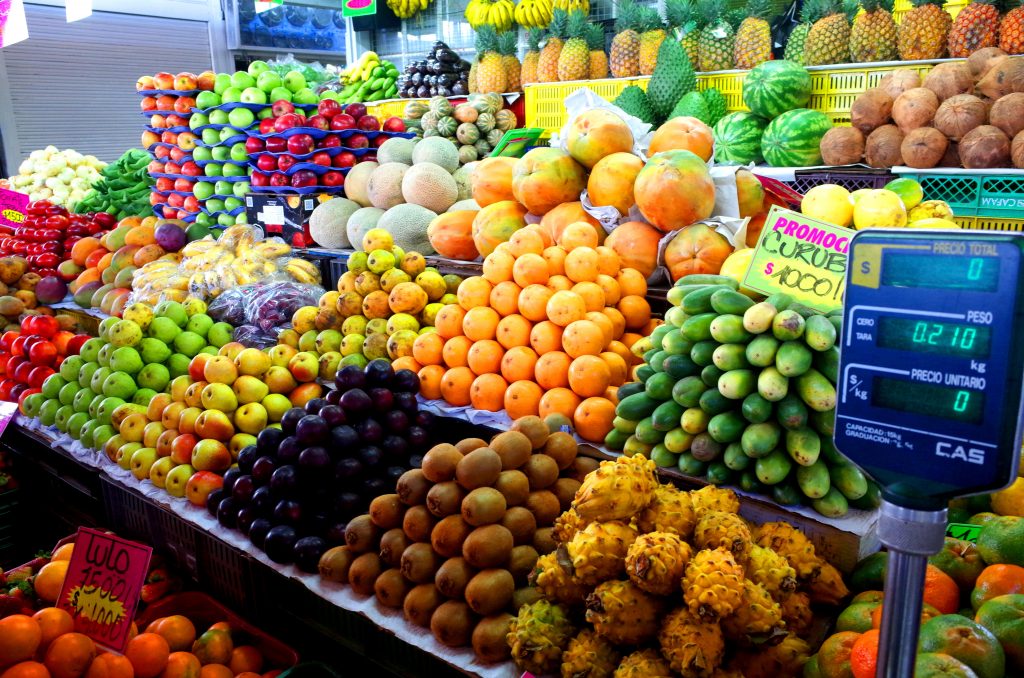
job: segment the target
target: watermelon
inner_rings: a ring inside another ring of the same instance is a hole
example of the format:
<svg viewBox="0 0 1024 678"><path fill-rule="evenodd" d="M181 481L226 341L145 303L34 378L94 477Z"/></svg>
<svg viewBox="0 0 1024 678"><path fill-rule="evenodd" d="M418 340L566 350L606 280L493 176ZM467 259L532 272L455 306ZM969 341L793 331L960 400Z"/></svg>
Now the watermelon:
<svg viewBox="0 0 1024 678"><path fill-rule="evenodd" d="M833 126L831 120L823 113L814 110L801 108L783 113L771 121L764 131L761 142L762 155L769 165L777 167L803 167L821 164L820 142L825 133Z"/></svg>
<svg viewBox="0 0 1024 678"><path fill-rule="evenodd" d="M475 123L481 133L485 134L495 128L496 124L496 117L490 113L480 113Z"/></svg>
<svg viewBox="0 0 1024 678"><path fill-rule="evenodd" d="M429 109L434 112L440 117L450 116L454 116L454 107L448 99L442 96L435 96L429 100Z"/></svg>
<svg viewBox="0 0 1024 678"><path fill-rule="evenodd" d="M437 123L437 130L441 136L450 138L455 136L459 123L452 116L444 116L439 119Z"/></svg>
<svg viewBox="0 0 1024 678"><path fill-rule="evenodd" d="M715 147L715 161L720 163L745 165L751 163L756 163L762 161L761 146L761 139L767 123L764 119L750 112L734 112L723 117L714 125L713 132Z"/></svg>
<svg viewBox="0 0 1024 678"><path fill-rule="evenodd" d="M791 61L783 60L766 61L752 69L744 79L742 87L742 96L744 104L754 113L769 120L785 112L803 107L810 100L811 90L811 78L807 70Z"/></svg>
<svg viewBox="0 0 1024 678"><path fill-rule="evenodd" d="M480 137L479 129L472 123L466 122L459 125L456 132L456 136L461 144L467 145L471 145L478 141Z"/></svg>

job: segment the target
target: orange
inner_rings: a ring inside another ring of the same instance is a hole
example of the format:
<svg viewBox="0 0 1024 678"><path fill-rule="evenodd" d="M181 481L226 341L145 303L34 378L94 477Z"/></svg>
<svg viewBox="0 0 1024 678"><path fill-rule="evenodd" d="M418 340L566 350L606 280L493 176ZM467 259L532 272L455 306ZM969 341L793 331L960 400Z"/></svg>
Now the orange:
<svg viewBox="0 0 1024 678"><path fill-rule="evenodd" d="M565 264L566 276L574 282L595 281L598 274L598 262L599 258L597 253L594 249L587 247L580 247L569 251L566 257Z"/></svg>
<svg viewBox="0 0 1024 678"><path fill-rule="evenodd" d="M543 284L548 280L549 276L547 263L541 255L537 254L527 253L516 259L513 268L513 278L517 285L521 287L525 287L531 284Z"/></svg>
<svg viewBox="0 0 1024 678"><path fill-rule="evenodd" d="M594 356L601 352L605 345L605 333L599 325L589 320L577 320L565 327L562 336L562 343L563 349L570 357L577 358L584 355Z"/></svg>
<svg viewBox="0 0 1024 678"><path fill-rule="evenodd" d="M69 561L64 560L50 562L43 566L35 576L33 585L37 596L46 603L56 603L68 568Z"/></svg>
<svg viewBox="0 0 1024 678"><path fill-rule="evenodd" d="M33 661L24 661L14 665L0 673L0 678L50 678L49 672L45 665L39 662Z"/></svg>
<svg viewBox="0 0 1024 678"><path fill-rule="evenodd" d="M439 332L428 332L428 333L420 335L414 341L412 349L412 355L415 360L423 365L440 365L443 360L443 349L445 342L445 338L441 336Z"/></svg>
<svg viewBox="0 0 1024 678"><path fill-rule="evenodd" d="M620 357L628 368L632 364L634 357L627 346L619 340L614 340L608 344L607 351L614 353Z"/></svg>
<svg viewBox="0 0 1024 678"><path fill-rule="evenodd" d="M192 622L186 617L182 615L173 615L163 619L159 625L155 628L155 632L162 636L168 643L170 651L177 652L191 648L196 638L196 630Z"/></svg>
<svg viewBox="0 0 1024 678"><path fill-rule="evenodd" d="M540 237L544 249L551 246L555 243L550 232L539 223L535 224L531 224L515 233L537 233Z"/></svg>
<svg viewBox="0 0 1024 678"><path fill-rule="evenodd" d="M519 313L527 319L534 322L544 321L548 319L546 308L548 303L554 292L546 287L538 284L539 285L531 285L523 289L520 294L518 300L518 305Z"/></svg>
<svg viewBox="0 0 1024 678"><path fill-rule="evenodd" d="M605 308L606 302L603 289L595 282L579 282L574 285L571 291L580 296L584 301L587 312L598 312Z"/></svg>
<svg viewBox="0 0 1024 678"><path fill-rule="evenodd" d="M926 571L923 601L937 609L943 614L954 614L959 608L960 593L956 582L948 575L934 565L929 564Z"/></svg>
<svg viewBox="0 0 1024 678"><path fill-rule="evenodd" d="M492 285L496 285L502 282L513 280L513 269L516 259L512 254L506 251L497 250L487 256L484 260L482 267L482 277Z"/></svg>
<svg viewBox="0 0 1024 678"><path fill-rule="evenodd" d="M605 351L598 356L605 362L609 369L610 375L610 384L613 386L618 386L624 383L628 373L628 366L624 359L619 354L612 351Z"/></svg>
<svg viewBox="0 0 1024 678"><path fill-rule="evenodd" d="M650 305L644 297L635 295L630 295L622 297L616 307L622 314L625 320L625 325L627 329L636 330L642 329L650 319L651 315Z"/></svg>
<svg viewBox="0 0 1024 678"><path fill-rule="evenodd" d="M476 375L489 374L496 374L500 371L504 350L498 342L493 340L483 340L474 342L467 355L467 365Z"/></svg>
<svg viewBox="0 0 1024 678"><path fill-rule="evenodd" d="M942 615L935 607L927 603L923 603L921 615L921 622L922 624L930 619ZM883 612L883 605L880 604L870 611L870 616L872 624L872 628L880 629Z"/></svg>
<svg viewBox="0 0 1024 678"><path fill-rule="evenodd" d="M253 672L258 673L262 670L264 662L263 656L256 647L249 645L243 645L233 649L229 666L233 673L237 674L245 672Z"/></svg>
<svg viewBox="0 0 1024 678"><path fill-rule="evenodd" d="M201 670L201 663L198 657L190 652L178 651L170 654L164 670L161 675L161 678L199 678ZM220 663L218 662L208 662L211 663Z"/></svg>
<svg viewBox="0 0 1024 678"><path fill-rule="evenodd" d="M73 632L60 636L52 641L46 650L44 663L53 678L78 678L86 672L96 655L96 646L90 638L80 633Z"/></svg>
<svg viewBox="0 0 1024 678"><path fill-rule="evenodd" d="M573 418L573 424L577 434L584 439L593 442L603 442L606 436L612 427L612 422L615 416L615 404L603 397L588 397L577 408Z"/></svg>
<svg viewBox="0 0 1024 678"><path fill-rule="evenodd" d="M55 607L49 607L37 611L33 616L41 631L40 647L45 648L58 636L74 631L74 621L70 614L63 610Z"/></svg>
<svg viewBox="0 0 1024 678"><path fill-rule="evenodd" d="M200 678L234 678L235 674L229 667L221 664L208 664L201 667L200 674Z"/></svg>
<svg viewBox="0 0 1024 678"><path fill-rule="evenodd" d="M534 376L534 372L538 357L534 350L526 346L517 346L508 350L501 359L500 369L502 375L507 381L532 380Z"/></svg>
<svg viewBox="0 0 1024 678"><path fill-rule="evenodd" d="M567 291L560 291L553 294L546 305L547 316L554 324L564 327L577 320L583 319L586 314L586 308L583 299L575 293Z"/></svg>
<svg viewBox="0 0 1024 678"><path fill-rule="evenodd" d="M540 255L543 251L545 247L545 242L540 234L539 230L528 230L524 228L516 231L508 241L508 249L514 257L519 258L526 254L533 254Z"/></svg>
<svg viewBox="0 0 1024 678"><path fill-rule="evenodd" d="M972 607L976 610L988 600L999 596L1024 593L1024 568L1011 564L994 564L987 567L981 572L974 583L974 587L970 595Z"/></svg>
<svg viewBox="0 0 1024 678"><path fill-rule="evenodd" d="M611 307L607 307L601 312L610 319L613 325L613 331L612 336L617 339L621 339L626 327L626 320L624 315L617 308Z"/></svg>
<svg viewBox="0 0 1024 678"><path fill-rule="evenodd" d="M85 678L134 678L134 669L131 663L126 657L109 653L102 653L93 660L85 674Z"/></svg>
<svg viewBox="0 0 1024 678"><path fill-rule="evenodd" d="M621 290L618 282L614 277L603 274L599 274L594 282L602 289L605 304L610 305L617 304L621 296Z"/></svg>
<svg viewBox="0 0 1024 678"><path fill-rule="evenodd" d="M562 248L557 246L546 247L542 254L547 264L549 276L564 275L565 268L564 264L567 252Z"/></svg>
<svg viewBox="0 0 1024 678"><path fill-rule="evenodd" d="M156 633L156 630L166 617L160 617L150 622L146 627L144 631L148 633Z"/></svg>
<svg viewBox="0 0 1024 678"><path fill-rule="evenodd" d="M553 292L564 291L570 291L573 286L574 282L564 275L552 275L545 286Z"/></svg>
<svg viewBox="0 0 1024 678"><path fill-rule="evenodd" d="M219 630L226 631L230 633L232 630L229 623L225 621L220 621L222 622L217 622L211 625L207 630Z"/></svg>
<svg viewBox="0 0 1024 678"><path fill-rule="evenodd" d="M145 632L130 640L124 653L133 666L136 678L154 678L162 672L167 662L170 651L167 641L160 635L154 632Z"/></svg>
<svg viewBox="0 0 1024 678"><path fill-rule="evenodd" d="M530 342L530 336L533 325L531 322L522 316L516 314L505 317L500 321L496 329L496 339L504 348L509 349L520 346L527 346Z"/></svg>
<svg viewBox="0 0 1024 678"><path fill-rule="evenodd" d="M568 373L572 360L568 355L560 351L555 350L541 353L535 366L535 378L537 383L546 390L562 387L567 387L569 383Z"/></svg>
<svg viewBox="0 0 1024 678"><path fill-rule="evenodd" d="M214 663L228 664L230 660L233 644L230 632L225 630L217 629L210 629L203 633L193 644L192 651L201 664Z"/></svg>
<svg viewBox="0 0 1024 678"><path fill-rule="evenodd" d="M495 338L497 326L501 319L498 313L492 308L485 306L479 306L468 310L463 321L463 329L465 336L474 341L478 341Z"/></svg>
<svg viewBox="0 0 1024 678"><path fill-rule="evenodd" d="M537 384L531 381L522 380L510 384L504 395L504 408L513 420L529 415L537 415L539 410L539 402L543 392Z"/></svg>
<svg viewBox="0 0 1024 678"><path fill-rule="evenodd" d="M568 388L558 387L545 392L540 401L539 406L539 416L544 418L551 414L560 414L571 420L576 409L583 400Z"/></svg>
<svg viewBox="0 0 1024 678"><path fill-rule="evenodd" d="M599 240L598 234L596 228L587 222L577 222L567 225L561 232L556 240L558 245L569 251L581 247L593 248L597 247Z"/></svg>
<svg viewBox="0 0 1024 678"><path fill-rule="evenodd" d="M442 377L440 388L442 396L447 403L457 406L463 406L471 404L471 389L475 376L468 367L460 366L449 369Z"/></svg>
<svg viewBox="0 0 1024 678"><path fill-rule="evenodd" d="M615 278L621 290L621 294L624 296L632 295L645 296L647 292L647 285L646 280L642 274L635 269L627 268L621 270Z"/></svg>
<svg viewBox="0 0 1024 678"><path fill-rule="evenodd" d="M474 276L463 280L458 287L457 296L459 304L464 310L468 311L473 308L487 306L492 288L492 283L483 277Z"/></svg>
<svg viewBox="0 0 1024 678"><path fill-rule="evenodd" d="M610 318L602 312L588 312L585 319L595 324L602 330L603 340L602 348L608 347L615 337L615 327Z"/></svg>
<svg viewBox="0 0 1024 678"><path fill-rule="evenodd" d="M427 365L421 369L418 373L420 381L420 393L424 398L434 400L441 398L441 380L447 368L440 365Z"/></svg>
<svg viewBox="0 0 1024 678"><path fill-rule="evenodd" d="M51 560L70 560L72 554L74 549L74 543L70 542L59 547L52 553Z"/></svg>
<svg viewBox="0 0 1024 678"><path fill-rule="evenodd" d="M874 678L876 674L879 646L880 631L876 629L871 629L862 634L853 644L850 655L850 665L854 678Z"/></svg>
<svg viewBox="0 0 1024 678"><path fill-rule="evenodd" d="M611 383L611 375L609 366L599 357L591 355L581 355L573 360L569 368L568 375L570 388L579 395L585 397L590 397L602 395Z"/></svg>
<svg viewBox="0 0 1024 678"><path fill-rule="evenodd" d="M616 276L620 271L621 264L619 255L613 248L602 245L595 248L598 255L598 269L599 275Z"/></svg>
<svg viewBox="0 0 1024 678"><path fill-rule="evenodd" d="M477 376L472 383L470 390L470 399L472 407L481 410L496 412L503 408L504 396L509 383L499 374L488 373Z"/></svg>
<svg viewBox="0 0 1024 678"><path fill-rule="evenodd" d="M494 286L490 294L489 300L490 306L498 312L503 317L518 313L518 301L522 288L514 282L510 281L503 281Z"/></svg>
<svg viewBox="0 0 1024 678"><path fill-rule="evenodd" d="M472 345L472 340L464 336L456 336L446 341L442 351L443 359L446 366L450 368L466 366L468 353Z"/></svg>
<svg viewBox="0 0 1024 678"><path fill-rule="evenodd" d="M402 356L392 361L392 369L397 372L399 370L407 370L418 373L423 366L419 363L411 356Z"/></svg>
<svg viewBox="0 0 1024 678"><path fill-rule="evenodd" d="M29 616L17 614L0 619L0 666L6 666L31 659L34 655L42 640L42 632L38 623Z"/></svg>
<svg viewBox="0 0 1024 678"><path fill-rule="evenodd" d="M447 304L437 314L435 318L435 327L439 335L444 338L448 339L462 335L462 326L466 311L460 306L456 304Z"/></svg>
<svg viewBox="0 0 1024 678"><path fill-rule="evenodd" d="M538 355L542 356L547 353L555 351L561 351L562 345L562 337L563 331L561 327L550 321L545 321L537 324L533 327L530 333L530 345Z"/></svg>

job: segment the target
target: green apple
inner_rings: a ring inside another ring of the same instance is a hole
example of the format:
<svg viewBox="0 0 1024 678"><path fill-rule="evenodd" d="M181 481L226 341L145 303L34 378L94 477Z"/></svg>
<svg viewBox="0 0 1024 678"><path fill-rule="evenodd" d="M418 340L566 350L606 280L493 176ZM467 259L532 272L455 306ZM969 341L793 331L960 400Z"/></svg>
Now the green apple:
<svg viewBox="0 0 1024 678"><path fill-rule="evenodd" d="M249 181L240 181L233 184L232 192L235 197L242 198L250 192L251 188Z"/></svg>
<svg viewBox="0 0 1024 678"><path fill-rule="evenodd" d="M351 365L356 367L365 368L368 363L368 361L366 357L360 353L355 353L357 354L348 355L342 358L339 367L346 367Z"/></svg>
<svg viewBox="0 0 1024 678"><path fill-rule="evenodd" d="M212 160L212 149L201 146L196 146L192 151L193 160L204 162Z"/></svg>
<svg viewBox="0 0 1024 678"><path fill-rule="evenodd" d="M59 392L58 397L60 404L69 406L72 405L75 396L81 387L77 381L70 381L62 387Z"/></svg>
<svg viewBox="0 0 1024 678"><path fill-rule="evenodd" d="M294 103L309 105L318 104L320 100L319 96L311 89L307 87L305 87L295 92L293 99Z"/></svg>
<svg viewBox="0 0 1024 678"><path fill-rule="evenodd" d="M211 177L216 177L223 176L222 171L222 165L215 163L211 163L206 165L203 169L204 175Z"/></svg>
<svg viewBox="0 0 1024 678"><path fill-rule="evenodd" d="M92 448L94 441L94 431L100 425L95 419L90 417L88 421L80 428L78 441L87 448Z"/></svg>
<svg viewBox="0 0 1024 678"><path fill-rule="evenodd" d="M111 344L117 348L134 346L138 344L144 336L142 329L137 323L131 320L121 319L110 330L108 334Z"/></svg>
<svg viewBox="0 0 1024 678"><path fill-rule="evenodd" d="M267 103L266 96L266 92L256 87L250 87L243 90L241 97L241 102L249 104L263 104ZM251 116L255 118L254 114L246 109L240 108L238 109L233 109L232 113L241 110L245 110ZM240 127L244 127L246 125L239 125Z"/></svg>
<svg viewBox="0 0 1024 678"><path fill-rule="evenodd" d="M36 393L25 397L21 405L23 413L30 417L37 418L40 410L43 404L48 399L41 393Z"/></svg>
<svg viewBox="0 0 1024 678"><path fill-rule="evenodd" d="M178 376L187 375L191 357L178 353L174 353L167 360L166 364L172 379Z"/></svg>
<svg viewBox="0 0 1024 678"><path fill-rule="evenodd" d="M56 373L46 378L41 387L41 393L45 398L50 399L57 398L60 390L68 381L60 373ZM71 357L78 357L76 356L68 356ZM66 357L65 362L68 361Z"/></svg>
<svg viewBox="0 0 1024 678"><path fill-rule="evenodd" d="M153 390L158 392L163 390L170 381L170 373L167 367L158 363L154 363L145 366L138 374L136 378L139 386Z"/></svg>
<svg viewBox="0 0 1024 678"><path fill-rule="evenodd" d="M80 358L82 363L77 364L79 369L83 363L93 362L97 362L98 353L101 348L106 345L106 341L97 337L95 337L86 341L82 346L79 352L78 356L70 356L65 359L61 366L62 376L69 380L77 377L77 374L70 377L64 373L64 368L68 363L71 358L76 357Z"/></svg>
<svg viewBox="0 0 1024 678"><path fill-rule="evenodd" d="M133 403L138 405L147 406L151 400L158 392L151 388L140 388L135 394L132 399Z"/></svg>
<svg viewBox="0 0 1024 678"><path fill-rule="evenodd" d="M275 89L284 85L281 76L274 72L268 70L258 75L257 80L257 87L266 93L270 93Z"/></svg>
<svg viewBox="0 0 1024 678"><path fill-rule="evenodd" d="M72 406L76 412L84 412L88 413L88 409L91 402L95 395L95 394L89 387L82 387L76 394L72 403Z"/></svg>
<svg viewBox="0 0 1024 678"><path fill-rule="evenodd" d="M196 97L196 107L202 109L208 109L221 105L221 98L219 94L213 91L200 91ZM192 117L194 118L197 114L194 113Z"/></svg>
<svg viewBox="0 0 1024 678"><path fill-rule="evenodd" d="M212 227L215 223L214 219L205 213L201 212L196 215L195 223L201 226L208 227L206 228Z"/></svg>
<svg viewBox="0 0 1024 678"><path fill-rule="evenodd" d="M228 124L229 119L229 115L228 111L219 109L211 112L209 115L209 120L210 124L216 124L220 125L224 124Z"/></svg>
<svg viewBox="0 0 1024 678"><path fill-rule="evenodd" d="M75 413L73 409L70 405L64 405L57 410L55 417L54 423L60 432L68 432L68 421Z"/></svg>
<svg viewBox="0 0 1024 678"><path fill-rule="evenodd" d="M61 364L59 374L63 378L65 382L77 379L82 366L87 362L81 355L72 355L66 357ZM86 350L90 343L95 342L94 346L96 351L105 343L97 338L87 340L82 347L82 351ZM54 378L51 375L50 379Z"/></svg>
<svg viewBox="0 0 1024 678"><path fill-rule="evenodd" d="M234 327L227 322L217 322L210 327L207 334L207 338L210 344L218 348L232 341Z"/></svg>
<svg viewBox="0 0 1024 678"><path fill-rule="evenodd" d="M340 94L332 90L328 90L320 94L321 100L325 99L340 100Z"/></svg>
<svg viewBox="0 0 1024 678"><path fill-rule="evenodd" d="M244 211L234 217L234 225L244 225L248 224L247 215Z"/></svg>
<svg viewBox="0 0 1024 678"><path fill-rule="evenodd" d="M210 355L214 355L214 356L219 354L219 349L216 347L208 345L201 349L200 353L204 353Z"/></svg>
<svg viewBox="0 0 1024 678"><path fill-rule="evenodd" d="M237 130L233 129L230 127L226 127L221 129L219 133L219 141L222 143L226 143L230 140L236 137L240 134Z"/></svg>
<svg viewBox="0 0 1024 678"><path fill-rule="evenodd" d="M231 110L228 116L230 124L238 128L245 129L255 121L255 115L249 109L240 107ZM250 88L243 92L243 101L247 103L265 103L265 94L260 90L254 88ZM258 94L263 101L254 100L249 102L245 97L253 93Z"/></svg>
<svg viewBox="0 0 1024 678"><path fill-rule="evenodd" d="M193 113L189 119L189 128L193 131L210 123L209 116L203 113Z"/></svg>
<svg viewBox="0 0 1024 678"><path fill-rule="evenodd" d="M248 66L247 73L254 78L258 77L269 70L269 66L265 61L259 60L253 60Z"/></svg>
<svg viewBox="0 0 1024 678"><path fill-rule="evenodd" d="M219 162L223 162L229 159L230 155L230 148L225 146L217 146L211 149L212 160ZM219 142L219 136L218 138L218 144Z"/></svg>
<svg viewBox="0 0 1024 678"><path fill-rule="evenodd" d="M139 388L130 374L114 371L104 381L102 385L102 393L107 396L119 398L125 401L130 400Z"/></svg>
<svg viewBox="0 0 1024 678"><path fill-rule="evenodd" d="M145 363L139 353L135 348L126 346L117 349L113 352L110 358L110 368L115 371L124 372L133 375L137 373L144 368Z"/></svg>
<svg viewBox="0 0 1024 678"><path fill-rule="evenodd" d="M78 440L80 436L81 429L89 420L89 415L85 412L79 412L74 413L68 420L67 425L67 431L72 438Z"/></svg>
<svg viewBox="0 0 1024 678"><path fill-rule="evenodd" d="M272 393L264 397L261 402L267 412L269 421L274 422L279 422L286 411L292 407L291 403L286 395Z"/></svg>
<svg viewBox="0 0 1024 678"><path fill-rule="evenodd" d="M285 87L293 93L295 93L307 87L307 83L305 77L300 71L292 70L285 74L283 81Z"/></svg>
<svg viewBox="0 0 1024 678"><path fill-rule="evenodd" d="M46 426L51 426L54 424L56 412L62 406L58 399L47 399L40 408L38 415L41 423Z"/></svg>
<svg viewBox="0 0 1024 678"><path fill-rule="evenodd" d="M83 365L79 374L79 382L84 385L88 385L91 383L91 379L95 372L97 370L101 367L98 362L88 362Z"/></svg>
<svg viewBox="0 0 1024 678"><path fill-rule="evenodd" d="M280 100L292 101L292 92L287 88L282 86L273 89L270 93L268 98L272 102L276 102Z"/></svg>
<svg viewBox="0 0 1024 678"><path fill-rule="evenodd" d="M246 88L255 86L255 77L244 71L236 71L231 77L231 85L241 90L247 89Z"/></svg>
<svg viewBox="0 0 1024 678"><path fill-rule="evenodd" d="M190 317L185 327L186 332L193 332L205 338L215 321L210 316L204 313L198 313Z"/></svg>
<svg viewBox="0 0 1024 678"><path fill-rule="evenodd" d="M97 362L103 367L109 367L109 360L110 356L117 347L112 344L108 343L101 348L97 356Z"/></svg>
<svg viewBox="0 0 1024 678"><path fill-rule="evenodd" d="M214 186L211 182L200 181L193 185L193 193L198 200L205 200L214 194Z"/></svg>
<svg viewBox="0 0 1024 678"><path fill-rule="evenodd" d="M166 317L155 317L148 329L152 339L163 344L165 349L169 350L168 346L172 343L177 335L182 331L181 328L174 319ZM147 346L152 355L158 355L163 352L154 344L151 341ZM144 358L145 362L163 362L158 360L148 360Z"/></svg>
<svg viewBox="0 0 1024 678"><path fill-rule="evenodd" d="M220 138L219 131L213 128L209 127L202 131L201 138L204 144L211 146L220 143Z"/></svg>
<svg viewBox="0 0 1024 678"><path fill-rule="evenodd" d="M103 319L99 324L98 333L99 339L108 340L108 332L119 320L119 318L112 316Z"/></svg>
<svg viewBox="0 0 1024 678"><path fill-rule="evenodd" d="M94 373L90 381L89 387L96 393L102 393L102 386L107 377L113 372L108 368L110 367L100 366Z"/></svg>
<svg viewBox="0 0 1024 678"><path fill-rule="evenodd" d="M93 449L102 449L105 443L117 433L116 429L108 423L95 419L95 424L92 430L92 437Z"/></svg>
<svg viewBox="0 0 1024 678"><path fill-rule="evenodd" d="M272 109L269 107L262 109L257 113L257 119L262 120L267 118L274 117Z"/></svg>
<svg viewBox="0 0 1024 678"><path fill-rule="evenodd" d="M221 95L232 86L230 74L224 73L219 73L215 75L214 87L213 91L217 94Z"/></svg>
<svg viewBox="0 0 1024 678"><path fill-rule="evenodd" d="M190 358L195 356L207 343L204 337L195 332L185 330L174 339L174 347L177 352Z"/></svg>
<svg viewBox="0 0 1024 678"><path fill-rule="evenodd" d="M140 342L138 350L144 364L164 363L171 354L171 351L167 344L159 339L152 337L147 337ZM175 334L180 333L180 329L175 325L173 330L176 330ZM170 321L165 318L164 321Z"/></svg>
<svg viewBox="0 0 1024 678"><path fill-rule="evenodd" d="M228 163L223 166L224 176L232 177L237 176L246 176L248 171L248 167L244 165L232 164Z"/></svg>
<svg viewBox="0 0 1024 678"><path fill-rule="evenodd" d="M98 415L98 411L99 407L102 402L106 397L100 393L100 394L95 395L89 405L88 413L95 420Z"/></svg>
<svg viewBox="0 0 1024 678"><path fill-rule="evenodd" d="M226 210L230 212L242 206L243 206L243 202L239 199L235 197L229 197L224 200L224 205Z"/></svg>
<svg viewBox="0 0 1024 678"><path fill-rule="evenodd" d="M216 198L211 198L206 201L206 208L211 212L218 212L224 210L224 203L222 199Z"/></svg>
<svg viewBox="0 0 1024 678"><path fill-rule="evenodd" d="M188 320L188 316L184 308L180 302L172 301L162 301L154 309L156 316L170 318L179 328L183 328L186 324Z"/></svg>
<svg viewBox="0 0 1024 678"><path fill-rule="evenodd" d="M230 195L232 191L232 182L224 180L218 180L215 185L215 194L220 195Z"/></svg>
<svg viewBox="0 0 1024 678"><path fill-rule="evenodd" d="M231 226L236 223L235 217L229 214L225 213L218 214L217 221L218 225L226 228Z"/></svg>
<svg viewBox="0 0 1024 678"><path fill-rule="evenodd" d="M125 400L119 397L113 396L107 396L101 403L97 412L97 418L101 424L111 424L111 414L119 407L125 404Z"/></svg>

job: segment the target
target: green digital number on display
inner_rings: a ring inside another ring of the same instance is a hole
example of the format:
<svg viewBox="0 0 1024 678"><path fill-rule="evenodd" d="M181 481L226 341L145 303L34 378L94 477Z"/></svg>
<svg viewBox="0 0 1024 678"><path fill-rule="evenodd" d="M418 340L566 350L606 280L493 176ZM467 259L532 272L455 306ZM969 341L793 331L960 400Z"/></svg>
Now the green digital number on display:
<svg viewBox="0 0 1024 678"><path fill-rule="evenodd" d="M972 424L980 424L983 418L985 396L983 392L885 377L874 377L872 389L872 404L879 407L911 413L959 421Z"/></svg>
<svg viewBox="0 0 1024 678"><path fill-rule="evenodd" d="M887 348L968 358L989 358L991 340L991 327L930 321L909 318L883 317L879 321L877 345L881 348Z"/></svg>
<svg viewBox="0 0 1024 678"><path fill-rule="evenodd" d="M896 287L926 288L983 291L990 292L996 290L999 280L1000 261L993 257L973 257L939 256L932 254L916 254L893 252L885 252L881 280L882 285Z"/></svg>

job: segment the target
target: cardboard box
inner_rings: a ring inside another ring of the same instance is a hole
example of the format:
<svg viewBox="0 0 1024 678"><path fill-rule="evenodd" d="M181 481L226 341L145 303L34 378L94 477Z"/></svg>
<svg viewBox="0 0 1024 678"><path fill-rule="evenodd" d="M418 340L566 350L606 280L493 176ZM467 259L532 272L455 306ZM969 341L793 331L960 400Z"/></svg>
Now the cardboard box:
<svg viewBox="0 0 1024 678"><path fill-rule="evenodd" d="M247 219L249 224L263 229L265 237L280 237L294 247L307 247L314 244L308 227L309 216L318 204L333 196L325 194L310 194L306 195L249 193L245 197Z"/></svg>

